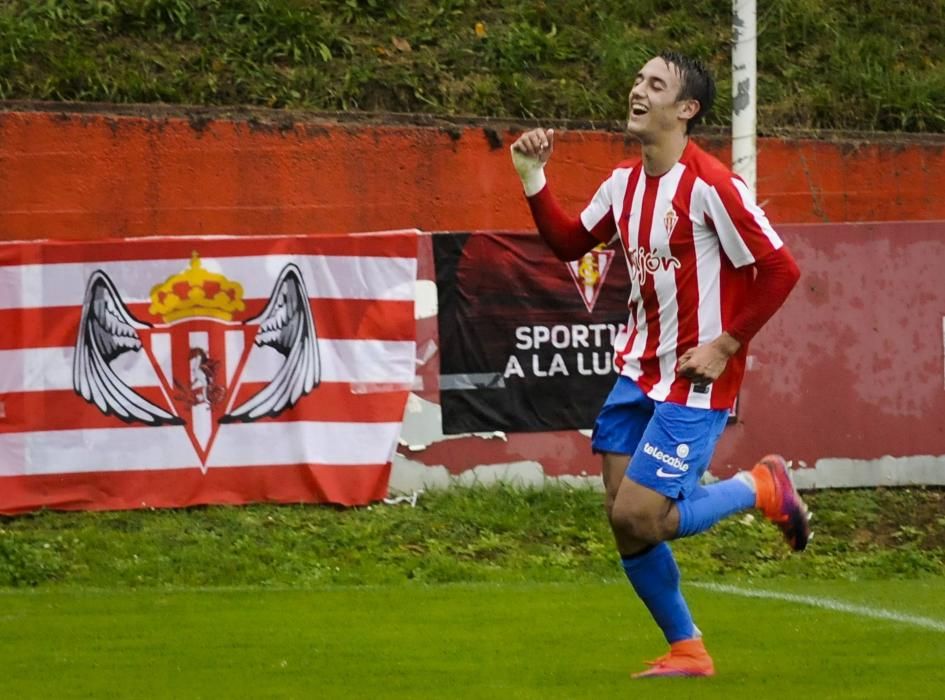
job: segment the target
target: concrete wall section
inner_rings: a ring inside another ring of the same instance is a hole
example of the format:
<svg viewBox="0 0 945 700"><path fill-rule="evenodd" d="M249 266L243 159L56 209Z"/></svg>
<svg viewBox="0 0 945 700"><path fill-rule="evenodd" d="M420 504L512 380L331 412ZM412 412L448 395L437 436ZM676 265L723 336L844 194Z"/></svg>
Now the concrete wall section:
<svg viewBox="0 0 945 700"><path fill-rule="evenodd" d="M875 460L885 456L945 455L945 377L943 347L943 319L945 315L945 222L783 226L782 232L802 268L802 280L786 304L752 343L750 366L742 389L739 422L729 428L717 452L718 465L744 465L747 459L775 449L812 468L831 458Z"/></svg>
<svg viewBox="0 0 945 700"><path fill-rule="evenodd" d="M838 485L854 473L865 483L904 483L940 468L945 455L945 382L943 363L945 196L945 140L931 137L920 141L760 138L758 197L800 262L804 274L799 289L754 342L737 424L728 428L717 452L713 473L720 476L749 465L759 455L776 449L809 468L810 484ZM490 123L429 125L339 123L317 118L291 121L277 113L249 118L162 116L55 111L1 111L0 116L0 239L85 239L186 234L299 234L418 228L426 230L528 230L533 226L506 151L516 130ZM546 476L580 480L599 475L599 461L590 453L588 436L577 432L470 436L446 440L438 430L435 316L428 283L419 317L421 365L416 395L408 411L394 473L488 479L514 473L533 481L537 464ZM576 214L617 162L635 156L638 149L617 133L576 130L560 133L548 177L564 206ZM926 221L922 224L795 226L820 222L889 222L902 220ZM723 139L704 139L706 147L727 162L729 152Z"/></svg>

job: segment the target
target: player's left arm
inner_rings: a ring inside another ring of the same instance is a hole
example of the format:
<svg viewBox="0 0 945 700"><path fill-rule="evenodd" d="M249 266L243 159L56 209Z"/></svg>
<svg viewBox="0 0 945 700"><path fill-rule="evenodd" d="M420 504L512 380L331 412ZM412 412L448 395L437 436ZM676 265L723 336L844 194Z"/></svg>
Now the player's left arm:
<svg viewBox="0 0 945 700"><path fill-rule="evenodd" d="M731 186L715 187L709 194L707 212L715 224L723 249L735 266L754 265L755 277L748 291L746 303L726 325L721 335L713 341L689 350L681 356L678 362L678 372L695 383L710 383L722 374L729 360L744 344L748 343L783 304L799 279L800 272L795 260L772 227L744 184L733 178Z"/></svg>

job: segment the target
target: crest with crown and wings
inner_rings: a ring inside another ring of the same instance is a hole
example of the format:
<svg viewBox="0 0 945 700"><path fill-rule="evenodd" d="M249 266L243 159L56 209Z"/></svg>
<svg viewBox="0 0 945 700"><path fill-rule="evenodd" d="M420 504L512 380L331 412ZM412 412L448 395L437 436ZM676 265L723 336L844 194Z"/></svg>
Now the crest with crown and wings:
<svg viewBox="0 0 945 700"><path fill-rule="evenodd" d="M209 454L221 423L249 422L282 414L319 385L321 372L315 325L303 276L296 264L288 263L282 269L262 310L246 320L235 320L248 313L241 284L204 268L195 251L188 268L151 288L148 314L161 322L148 322L135 317L106 273L97 269L87 282L73 360L73 386L77 393L104 413L126 422L155 426L172 425L184 426L205 472Z"/></svg>

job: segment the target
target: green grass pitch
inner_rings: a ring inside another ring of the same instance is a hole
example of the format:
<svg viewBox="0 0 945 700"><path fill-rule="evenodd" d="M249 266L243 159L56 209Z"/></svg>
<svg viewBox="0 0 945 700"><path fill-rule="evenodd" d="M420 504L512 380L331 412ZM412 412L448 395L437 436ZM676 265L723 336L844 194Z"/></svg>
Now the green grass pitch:
<svg viewBox="0 0 945 700"><path fill-rule="evenodd" d="M852 582L779 580L754 585L741 580L738 589L791 594L858 607L844 611L776 599L752 598L688 585L684 590L717 664L716 678L631 681L628 675L664 651L664 641L626 584L606 583L337 586L306 590L267 588L104 591L65 589L0 592L0 659L0 698L516 698L813 698L939 698L945 685L945 591L940 580ZM870 611L909 617L899 621L868 616Z"/></svg>

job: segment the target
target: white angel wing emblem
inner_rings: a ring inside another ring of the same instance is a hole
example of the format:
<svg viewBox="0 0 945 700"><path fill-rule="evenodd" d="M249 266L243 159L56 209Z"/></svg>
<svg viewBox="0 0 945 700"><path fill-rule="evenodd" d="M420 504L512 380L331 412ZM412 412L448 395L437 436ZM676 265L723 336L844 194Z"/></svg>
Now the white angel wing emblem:
<svg viewBox="0 0 945 700"><path fill-rule="evenodd" d="M87 286L75 349L73 364L73 386L76 392L89 402L95 404L105 415L114 415L126 422L142 422L150 425L183 424L183 420L149 401L123 382L110 365L114 359L127 352L139 352L143 346L137 330L151 326L134 318L122 301L114 285L104 272L97 270L90 277Z"/></svg>
<svg viewBox="0 0 945 700"><path fill-rule="evenodd" d="M260 314L246 323L260 323L254 343L257 347L268 346L278 351L285 359L269 384L239 406L221 418L221 422L252 421L267 416L275 416L296 404L300 398L316 388L320 381L320 362L316 338L316 332L308 295L301 272L297 266L290 263L285 266L279 276L268 304Z"/></svg>

